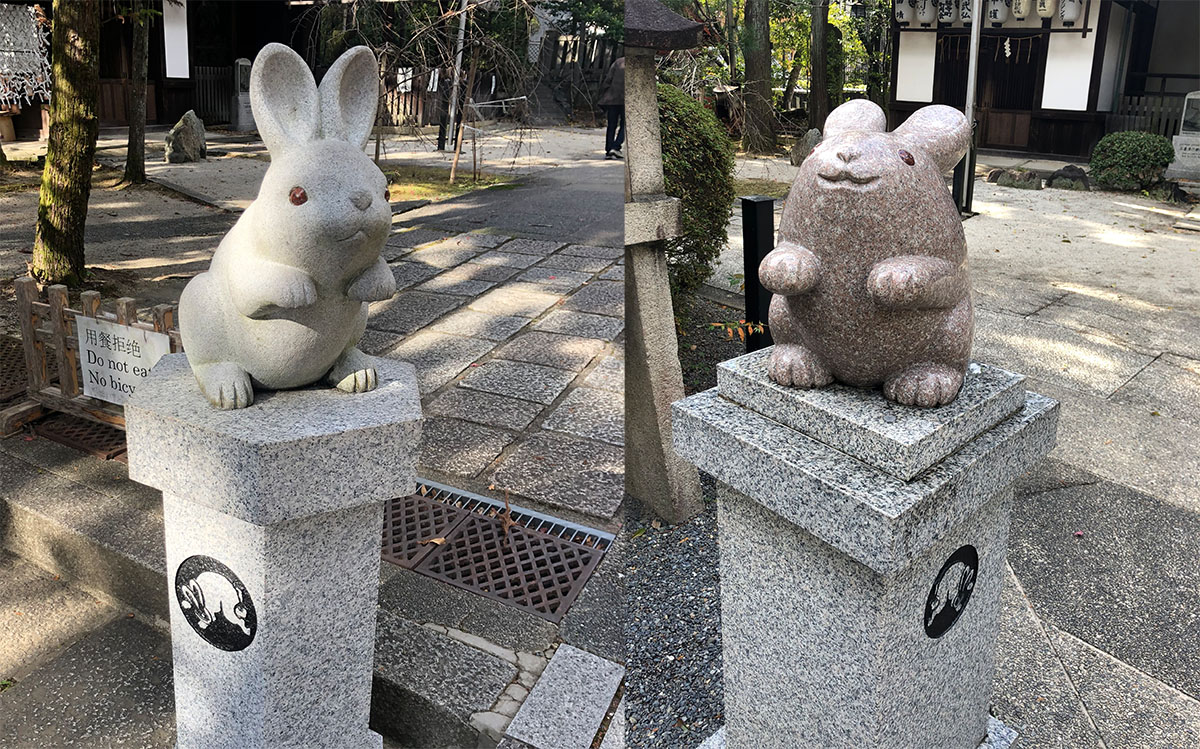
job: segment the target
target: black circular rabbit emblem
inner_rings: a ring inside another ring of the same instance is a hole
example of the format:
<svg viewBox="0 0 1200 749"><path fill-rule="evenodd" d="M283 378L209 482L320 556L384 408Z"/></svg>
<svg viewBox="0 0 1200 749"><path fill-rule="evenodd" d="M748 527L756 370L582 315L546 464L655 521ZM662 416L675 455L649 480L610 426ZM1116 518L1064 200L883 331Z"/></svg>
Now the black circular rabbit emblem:
<svg viewBox="0 0 1200 749"><path fill-rule="evenodd" d="M923 619L924 629L927 636L934 639L940 638L957 622L968 604L975 586L979 562L977 550L974 546L966 545L957 549L946 561L935 579L926 602Z"/></svg>
<svg viewBox="0 0 1200 749"><path fill-rule="evenodd" d="M175 593L184 618L200 637L215 647L225 651L238 651L246 648L253 641L257 626L256 610L245 586L229 567L209 556L194 555L186 559L179 565L175 578Z"/></svg>

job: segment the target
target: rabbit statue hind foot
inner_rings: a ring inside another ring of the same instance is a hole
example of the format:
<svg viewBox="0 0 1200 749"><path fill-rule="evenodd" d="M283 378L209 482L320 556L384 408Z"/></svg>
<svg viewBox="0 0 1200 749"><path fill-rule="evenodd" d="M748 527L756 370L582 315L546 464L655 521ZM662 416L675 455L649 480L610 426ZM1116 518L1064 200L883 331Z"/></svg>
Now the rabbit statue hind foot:
<svg viewBox="0 0 1200 749"><path fill-rule="evenodd" d="M827 119L824 137L800 167L784 208L777 247L763 259L758 272L763 286L773 293L768 324L776 344L767 367L770 380L789 387L820 388L835 382L862 388L881 387L885 398L898 404L928 408L945 405L958 397L968 365L974 327L965 238L958 213L942 176L963 157L971 133L964 114L941 104L922 108L890 133L882 109L867 100L852 100L834 110Z"/></svg>
<svg viewBox="0 0 1200 749"><path fill-rule="evenodd" d="M226 361L206 364L192 364L193 373L202 392L212 405L224 410L245 408L254 404L255 392L252 376L236 362ZM375 390L379 383L374 358L354 348L349 348L338 360L323 379L325 383L347 393L360 393Z"/></svg>

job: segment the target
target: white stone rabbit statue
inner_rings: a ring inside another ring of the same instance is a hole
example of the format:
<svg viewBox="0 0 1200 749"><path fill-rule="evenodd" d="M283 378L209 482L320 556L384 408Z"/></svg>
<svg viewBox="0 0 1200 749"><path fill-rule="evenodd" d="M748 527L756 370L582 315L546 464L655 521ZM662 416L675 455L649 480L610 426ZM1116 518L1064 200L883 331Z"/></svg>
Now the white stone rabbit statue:
<svg viewBox="0 0 1200 749"><path fill-rule="evenodd" d="M259 52L252 67L250 93L255 122L272 158L257 197L218 246L208 270L189 281L180 299L180 333L189 363L208 401L221 409L245 408L254 402L254 389L293 389L323 380L347 392L364 392L377 387L374 359L355 348L365 329L369 302L390 299L395 291L395 278L380 254L392 223L385 176L363 151L374 123L378 93L378 64L368 48L360 46L345 52L328 71L319 88L303 60L287 46L270 43Z"/></svg>

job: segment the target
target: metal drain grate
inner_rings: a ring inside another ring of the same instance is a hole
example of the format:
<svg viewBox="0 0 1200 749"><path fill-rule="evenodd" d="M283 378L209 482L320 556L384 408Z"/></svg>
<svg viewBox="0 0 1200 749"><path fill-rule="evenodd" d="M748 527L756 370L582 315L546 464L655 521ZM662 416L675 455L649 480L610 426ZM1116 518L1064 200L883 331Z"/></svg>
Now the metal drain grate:
<svg viewBox="0 0 1200 749"><path fill-rule="evenodd" d="M500 521L472 514L453 531L440 548L417 565L416 570L436 579L508 604L557 623L573 602L603 556L602 552L519 526L510 527L506 538Z"/></svg>
<svg viewBox="0 0 1200 749"><path fill-rule="evenodd" d="M0 338L0 403L22 395L26 392L28 381L25 364L23 345L19 339L6 336Z"/></svg>
<svg viewBox="0 0 1200 749"><path fill-rule="evenodd" d="M389 501L385 504L383 532L383 556L384 560L405 568L412 568L439 547L431 539L444 538L450 530L459 524L465 516L464 512L448 504L429 500L416 494L402 499Z"/></svg>
<svg viewBox="0 0 1200 749"><path fill-rule="evenodd" d="M510 605L557 623L572 605L613 541L612 535L518 507L511 507L512 525L505 537L503 520L504 503L427 481L419 481L416 494L390 501L385 506L383 560Z"/></svg>
<svg viewBox="0 0 1200 749"><path fill-rule="evenodd" d="M107 460L116 458L126 451L126 440L124 431L111 426L71 415L60 413L38 422L34 427L34 432L40 436Z"/></svg>

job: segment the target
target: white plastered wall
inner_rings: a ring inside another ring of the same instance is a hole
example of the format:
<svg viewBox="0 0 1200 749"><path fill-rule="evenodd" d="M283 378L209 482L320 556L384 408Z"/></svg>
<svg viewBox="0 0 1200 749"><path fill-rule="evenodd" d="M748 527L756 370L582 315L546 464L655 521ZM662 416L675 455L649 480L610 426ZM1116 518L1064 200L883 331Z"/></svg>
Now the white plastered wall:
<svg viewBox="0 0 1200 749"><path fill-rule="evenodd" d="M180 4L169 2L163 2L163 24L166 78L190 78L190 70L188 44L187 11L187 0L181 0Z"/></svg>
<svg viewBox="0 0 1200 749"><path fill-rule="evenodd" d="M1094 53L1097 35L1094 31L1083 37L1081 28L1079 33L1051 33L1047 50L1046 68L1040 108L1047 109L1081 111L1087 110ZM1101 2L1093 2L1086 26L1095 30L1098 21Z"/></svg>
<svg viewBox="0 0 1200 749"><path fill-rule="evenodd" d="M901 32L899 36L895 97L897 101L924 102L932 102L936 54L937 33Z"/></svg>

